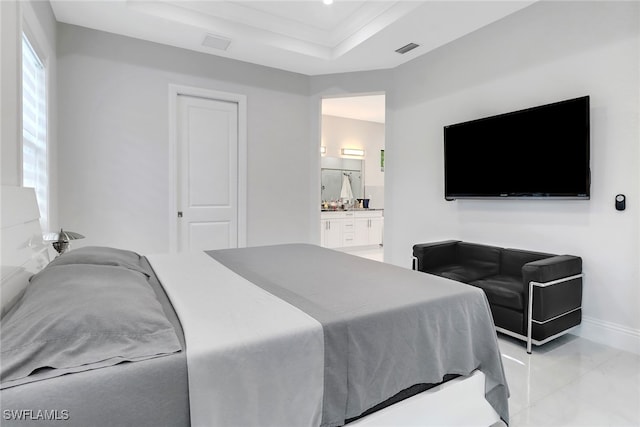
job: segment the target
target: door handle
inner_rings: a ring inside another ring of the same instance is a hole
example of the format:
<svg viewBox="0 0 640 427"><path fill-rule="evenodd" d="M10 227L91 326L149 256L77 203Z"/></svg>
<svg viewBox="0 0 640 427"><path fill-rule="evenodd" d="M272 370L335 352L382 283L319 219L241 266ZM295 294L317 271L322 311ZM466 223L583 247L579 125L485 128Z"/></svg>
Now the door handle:
<svg viewBox="0 0 640 427"><path fill-rule="evenodd" d="M181 218L183 217L183 213L182 211L178 211L177 216L179 217L177 218Z"/></svg>

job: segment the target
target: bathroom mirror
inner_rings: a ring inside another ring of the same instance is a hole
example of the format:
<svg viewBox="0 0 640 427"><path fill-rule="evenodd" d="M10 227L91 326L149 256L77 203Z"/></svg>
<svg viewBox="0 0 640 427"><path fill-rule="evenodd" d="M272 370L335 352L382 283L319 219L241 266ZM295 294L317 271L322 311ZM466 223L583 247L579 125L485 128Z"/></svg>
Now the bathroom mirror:
<svg viewBox="0 0 640 427"><path fill-rule="evenodd" d="M364 185L363 160L331 157L326 156L321 158L321 201L325 201L340 200L342 189L345 178L350 183L353 199L364 198Z"/></svg>

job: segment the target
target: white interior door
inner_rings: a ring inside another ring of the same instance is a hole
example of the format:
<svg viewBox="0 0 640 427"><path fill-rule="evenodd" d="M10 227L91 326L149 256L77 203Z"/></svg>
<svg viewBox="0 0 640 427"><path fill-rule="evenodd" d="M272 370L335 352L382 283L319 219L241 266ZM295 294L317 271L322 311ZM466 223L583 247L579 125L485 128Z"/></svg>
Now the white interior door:
<svg viewBox="0 0 640 427"><path fill-rule="evenodd" d="M238 246L238 103L184 95L177 95L177 141L178 169L177 173L178 219L178 252L231 248Z"/></svg>

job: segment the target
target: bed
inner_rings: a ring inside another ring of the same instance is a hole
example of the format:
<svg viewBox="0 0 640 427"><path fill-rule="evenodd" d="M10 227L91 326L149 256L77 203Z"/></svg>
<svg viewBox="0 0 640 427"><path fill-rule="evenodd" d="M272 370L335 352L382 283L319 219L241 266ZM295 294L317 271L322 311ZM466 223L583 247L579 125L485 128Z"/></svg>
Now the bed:
<svg viewBox="0 0 640 427"><path fill-rule="evenodd" d="M89 247L71 251L42 268L43 247L34 234L34 197L3 188L3 247L2 390L3 425L41 425L44 419L64 425L207 426L259 426L490 425L499 421L508 422L508 392L489 308L483 293L455 282L309 245L281 245L145 257L123 249ZM64 332L76 328L90 328L80 339ZM4 215L8 205L17 212L19 203L28 206L15 215ZM6 197L23 198L27 202L8 203ZM5 252L23 254L12 258L5 257ZM5 270L5 260L11 259L12 267Z"/></svg>

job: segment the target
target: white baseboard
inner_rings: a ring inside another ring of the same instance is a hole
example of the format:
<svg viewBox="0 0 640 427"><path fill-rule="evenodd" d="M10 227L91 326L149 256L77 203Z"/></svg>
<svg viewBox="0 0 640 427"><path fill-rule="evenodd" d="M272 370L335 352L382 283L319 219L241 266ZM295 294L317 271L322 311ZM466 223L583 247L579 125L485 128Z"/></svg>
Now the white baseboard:
<svg viewBox="0 0 640 427"><path fill-rule="evenodd" d="M640 330L633 329L622 325L604 321L586 316L583 316L581 325L573 333L587 339L619 349L635 353L640 355Z"/></svg>

